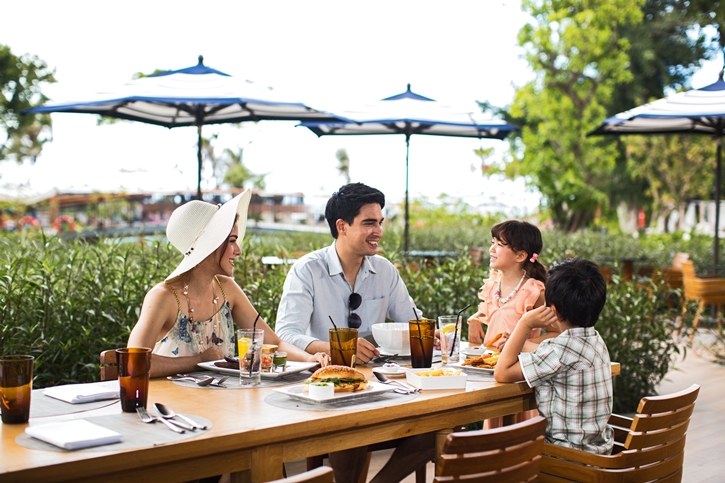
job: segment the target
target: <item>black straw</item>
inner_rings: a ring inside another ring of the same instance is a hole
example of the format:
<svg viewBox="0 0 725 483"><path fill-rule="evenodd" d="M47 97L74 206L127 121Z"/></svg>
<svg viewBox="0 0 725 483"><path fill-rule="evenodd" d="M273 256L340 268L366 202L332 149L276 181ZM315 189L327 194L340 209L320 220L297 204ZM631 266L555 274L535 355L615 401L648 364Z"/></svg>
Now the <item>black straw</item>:
<svg viewBox="0 0 725 483"><path fill-rule="evenodd" d="M458 312L458 315L455 322L455 329L454 333L453 342L451 346L449 356L453 356L457 334L458 326L458 319L461 318L462 313L466 310L471 307L471 303L465 307L465 308Z"/></svg>
<svg viewBox="0 0 725 483"><path fill-rule="evenodd" d="M254 344L256 327L257 321L258 321L260 317L260 313L258 312L256 317L253 323L252 342L252 357L250 366L249 371L249 376L251 377L255 361L255 357Z"/></svg>
<svg viewBox="0 0 725 483"><path fill-rule="evenodd" d="M338 344L338 349L340 353L343 363L343 365L347 366L347 364L342 347L338 329L331 316L328 316L335 330L335 332Z"/></svg>

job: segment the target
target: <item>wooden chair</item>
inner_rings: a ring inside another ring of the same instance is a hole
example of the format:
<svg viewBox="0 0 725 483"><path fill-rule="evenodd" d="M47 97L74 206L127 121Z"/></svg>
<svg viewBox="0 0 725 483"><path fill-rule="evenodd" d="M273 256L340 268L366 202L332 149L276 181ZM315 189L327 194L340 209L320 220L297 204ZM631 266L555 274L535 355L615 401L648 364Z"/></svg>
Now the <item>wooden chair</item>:
<svg viewBox="0 0 725 483"><path fill-rule="evenodd" d="M687 389L671 395L642 398L634 418L611 415L610 424L614 427L616 443L612 455L599 455L547 443L544 447L539 480L540 483L587 483L644 482L672 483L681 482L684 457L685 437L700 387L694 384Z"/></svg>
<svg viewBox="0 0 725 483"><path fill-rule="evenodd" d="M115 350L107 350L100 353L100 380L103 381L118 379L118 375L117 356Z"/></svg>
<svg viewBox="0 0 725 483"><path fill-rule="evenodd" d="M542 458L541 453L544 443L544 434L547 421L539 415L532 419L517 424L489 430L481 430L466 432L455 432L448 435L441 454L437 461L436 474L434 483L461 481L481 483L501 483L536 482Z"/></svg>
<svg viewBox="0 0 725 483"><path fill-rule="evenodd" d="M690 301L694 301L699 302L699 306L693 321L690 339L694 337L698 325L703 311L706 306L713 305L717 305L717 321L719 331L722 331L722 307L725 306L725 278L712 278L698 277L695 272L693 263L689 260L682 263L683 275L683 295L685 302ZM685 314L687 310L687 304L683 303L680 321L677 327L676 332L680 331L683 324Z"/></svg>
<svg viewBox="0 0 725 483"><path fill-rule="evenodd" d="M333 472L331 468L323 466L311 470L301 474L273 481L268 483L333 483Z"/></svg>

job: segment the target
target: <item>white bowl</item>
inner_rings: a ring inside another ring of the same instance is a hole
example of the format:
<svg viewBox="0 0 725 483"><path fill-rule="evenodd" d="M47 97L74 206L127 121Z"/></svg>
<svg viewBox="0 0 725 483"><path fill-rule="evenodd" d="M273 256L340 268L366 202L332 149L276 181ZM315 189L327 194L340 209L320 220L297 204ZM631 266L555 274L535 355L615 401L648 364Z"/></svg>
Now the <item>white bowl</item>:
<svg viewBox="0 0 725 483"><path fill-rule="evenodd" d="M389 322L387 323L378 323L372 325L372 334L382 353L390 355L394 354L403 355L410 355L410 347L409 322Z"/></svg>

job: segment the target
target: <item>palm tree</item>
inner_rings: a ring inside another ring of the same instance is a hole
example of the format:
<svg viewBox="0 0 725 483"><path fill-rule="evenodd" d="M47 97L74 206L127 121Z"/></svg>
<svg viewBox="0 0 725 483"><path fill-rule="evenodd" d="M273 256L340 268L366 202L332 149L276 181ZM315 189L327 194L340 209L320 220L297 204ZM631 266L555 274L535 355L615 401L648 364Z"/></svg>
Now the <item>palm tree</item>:
<svg viewBox="0 0 725 483"><path fill-rule="evenodd" d="M351 181L349 172L350 168L350 160L348 155L345 149L341 148L336 151L336 157L338 161L338 165L337 168L340 174L345 177L347 185Z"/></svg>

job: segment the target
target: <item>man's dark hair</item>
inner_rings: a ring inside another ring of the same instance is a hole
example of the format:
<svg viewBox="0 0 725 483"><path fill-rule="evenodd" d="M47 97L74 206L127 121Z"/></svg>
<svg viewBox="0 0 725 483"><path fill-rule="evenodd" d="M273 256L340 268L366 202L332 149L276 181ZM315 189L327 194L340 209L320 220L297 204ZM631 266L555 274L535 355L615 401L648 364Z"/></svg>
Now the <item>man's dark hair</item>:
<svg viewBox="0 0 725 483"><path fill-rule="evenodd" d="M606 283L597 264L579 257L565 260L566 261L552 267L548 272L548 276L545 288L545 297L547 306L555 306L560 319L578 327L593 327L597 321L606 301Z"/></svg>
<svg viewBox="0 0 725 483"><path fill-rule="evenodd" d="M341 187L337 192L333 193L326 206L325 217L328 223L333 238L338 239L338 232L336 226L336 222L339 218L351 225L356 217L360 212L363 205L374 203L380 205L381 209L385 207L385 195L380 191L361 183L351 183Z"/></svg>

